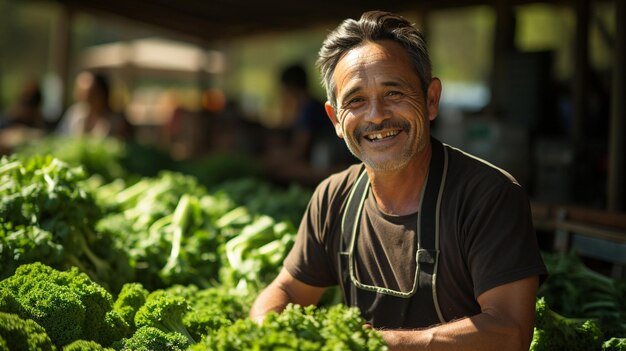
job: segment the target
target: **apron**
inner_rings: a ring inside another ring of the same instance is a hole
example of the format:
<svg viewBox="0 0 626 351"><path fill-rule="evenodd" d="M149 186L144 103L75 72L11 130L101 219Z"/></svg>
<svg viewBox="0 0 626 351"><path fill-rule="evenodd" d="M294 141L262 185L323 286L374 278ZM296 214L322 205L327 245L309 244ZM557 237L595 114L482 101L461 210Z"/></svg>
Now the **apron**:
<svg viewBox="0 0 626 351"><path fill-rule="evenodd" d="M403 328L421 328L445 322L437 300L436 288L437 268L439 257L439 225L441 200L446 176L448 158L446 149L438 140L431 138L433 150L425 188L423 192L417 216L417 251L415 256L417 263L413 289L407 293L364 284L357 280L354 265L355 259L353 255L362 209L369 190L369 179L364 168L350 192L342 221L342 232L338 261L342 288L346 305L358 307L364 319L375 328L381 327L394 329ZM375 311L386 311L375 315Z"/></svg>

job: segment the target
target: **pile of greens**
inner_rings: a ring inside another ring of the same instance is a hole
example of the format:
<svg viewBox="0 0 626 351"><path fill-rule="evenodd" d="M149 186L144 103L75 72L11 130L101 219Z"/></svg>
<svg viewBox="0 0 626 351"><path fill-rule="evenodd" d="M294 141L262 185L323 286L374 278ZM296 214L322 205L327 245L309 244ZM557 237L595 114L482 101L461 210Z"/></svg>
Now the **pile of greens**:
<svg viewBox="0 0 626 351"><path fill-rule="evenodd" d="M162 171L157 178L143 178L128 187L122 182L105 184L95 188L95 197L107 214L97 223L97 230L115 238L126 248L136 271L136 280L151 290L178 284L192 284L204 287L219 285L258 289L266 285L277 273L295 238L295 227L288 220L276 221L273 217L253 212L246 206L236 206L236 202L225 192L221 191L211 194L193 177L169 171Z"/></svg>
<svg viewBox="0 0 626 351"><path fill-rule="evenodd" d="M38 345L39 349L67 348L69 344L77 348L88 343L94 347L110 347L117 350L184 350L209 333L231 325L237 320L245 318L252 300L248 297L224 288L200 289L194 286L173 286L167 289L149 292L139 283L126 283L115 299L111 293L74 267L66 271L59 271L40 263L21 265L11 277L0 281L0 345L5 344L15 349L34 349L30 345Z"/></svg>
<svg viewBox="0 0 626 351"><path fill-rule="evenodd" d="M249 319L241 319L229 326L218 329L206 336L200 343L193 346L192 350L197 351L210 349L218 351L235 350L302 350L306 351L357 350L388 350L379 333L372 329L363 328L364 322L358 309L346 307L345 305L337 305L327 308L306 307L290 304L281 314L269 313L261 325Z"/></svg>
<svg viewBox="0 0 626 351"><path fill-rule="evenodd" d="M594 351L615 350L626 351L626 284L624 280L607 277L587 267L574 251L566 253L543 253L544 261L548 269L549 277L540 287L536 304L536 321L531 349L532 351L553 350L585 350Z"/></svg>
<svg viewBox="0 0 626 351"><path fill-rule="evenodd" d="M175 160L166 151L153 146L132 142L122 142L113 138L99 138L50 135L46 137L26 142L18 147L16 154L27 158L37 155L49 155L64 161L73 166L82 166L88 175L96 175L108 182L118 179L132 179L157 176L160 171L167 170L178 172L193 176L203 185L209 187L229 180L253 177L259 177L261 173L256 164L248 155L241 153L228 153L212 154L190 160Z"/></svg>
<svg viewBox="0 0 626 351"><path fill-rule="evenodd" d="M134 180L117 179L107 183L93 177L88 178L82 167L75 167L51 156L16 157L4 157L0 162L1 197L0 212L0 279L11 275L22 263L41 262L60 269L76 266L96 281L117 293L124 283L137 281L150 290L162 288L177 284L193 284L203 287L220 285L261 288L276 275L295 237L295 226L287 220L280 221L235 202L224 190L210 194L194 177L171 171L162 171L155 177L145 177Z"/></svg>
<svg viewBox="0 0 626 351"><path fill-rule="evenodd" d="M0 282L0 312L12 314L26 321L31 320L43 328L53 344L59 347L80 339L94 341L103 345L109 345L125 336L131 332L129 325L113 307L113 299L111 294L104 288L90 279L86 274L81 272L75 267L67 271L59 271L38 262L20 266L12 276ZM18 342L8 335L4 338L10 344ZM32 326L32 322L26 322L23 327Z"/></svg>
<svg viewBox="0 0 626 351"><path fill-rule="evenodd" d="M78 267L102 284L112 289L117 289L125 282L134 278L125 252L112 237L95 231L95 224L101 218L102 214L93 197L86 189L84 182L86 178L82 168L70 166L64 162L48 156L37 156L27 159L19 159L15 157L3 157L0 162L0 279L9 276L23 263L42 262L60 269L64 269L74 266Z"/></svg>
<svg viewBox="0 0 626 351"><path fill-rule="evenodd" d="M105 139L81 137L69 137L49 136L44 138L34 140L20 146L16 155L23 159L28 159L34 156L51 156L60 160L74 167L81 166L87 175L92 175L96 174L103 178L107 181L111 181L118 178L125 178L128 173L122 164L125 153L125 144L115 139Z"/></svg>
<svg viewBox="0 0 626 351"><path fill-rule="evenodd" d="M606 337L617 336L626 337L626 281L622 279L611 278L588 268L574 251L566 253L544 253L543 257L549 272L549 276L539 289L538 295L544 298L547 304L555 311L565 316L576 318L592 319L598 322Z"/></svg>
<svg viewBox="0 0 626 351"><path fill-rule="evenodd" d="M532 342L530 347L530 351L549 351L553 350L590 351L626 351L626 338L606 336L606 331L602 330L600 325L597 320L593 319L579 318L568 318L556 312L550 308L544 297L536 299L536 319Z"/></svg>
<svg viewBox="0 0 626 351"><path fill-rule="evenodd" d="M150 292L138 283L125 284L118 295L114 296L75 267L66 271L60 271L39 263L21 265L12 276L0 282L0 349L79 350L133 350L137 351L160 350L167 351L200 350L387 350L383 340L375 330L363 328L364 322L357 309L339 305L326 308L288 306L282 314L271 313L260 326L246 317L254 296L237 290L220 287L202 289L192 285L187 286L175 285Z"/></svg>

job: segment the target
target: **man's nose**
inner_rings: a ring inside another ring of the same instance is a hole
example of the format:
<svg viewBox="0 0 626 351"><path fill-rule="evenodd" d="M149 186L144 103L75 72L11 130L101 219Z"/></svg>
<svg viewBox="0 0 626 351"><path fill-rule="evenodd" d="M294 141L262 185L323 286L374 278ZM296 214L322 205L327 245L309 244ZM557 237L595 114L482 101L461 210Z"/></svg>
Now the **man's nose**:
<svg viewBox="0 0 626 351"><path fill-rule="evenodd" d="M379 124L383 121L391 117L391 111L387 103L381 97L376 99L372 99L369 104L368 108L366 111L365 120L371 123L375 124Z"/></svg>

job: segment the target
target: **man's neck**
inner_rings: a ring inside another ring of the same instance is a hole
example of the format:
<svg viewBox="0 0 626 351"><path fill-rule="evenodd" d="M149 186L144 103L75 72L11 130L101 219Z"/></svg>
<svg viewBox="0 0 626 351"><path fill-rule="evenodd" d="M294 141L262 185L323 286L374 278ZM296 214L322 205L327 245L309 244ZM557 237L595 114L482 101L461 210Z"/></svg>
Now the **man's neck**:
<svg viewBox="0 0 626 351"><path fill-rule="evenodd" d="M419 208L421 196L427 176L432 153L432 147L429 141L425 146L407 166L400 170L391 172L376 172L368 169L368 175L370 179L372 191L375 197L379 209L385 213L395 215L405 215L417 212Z"/></svg>

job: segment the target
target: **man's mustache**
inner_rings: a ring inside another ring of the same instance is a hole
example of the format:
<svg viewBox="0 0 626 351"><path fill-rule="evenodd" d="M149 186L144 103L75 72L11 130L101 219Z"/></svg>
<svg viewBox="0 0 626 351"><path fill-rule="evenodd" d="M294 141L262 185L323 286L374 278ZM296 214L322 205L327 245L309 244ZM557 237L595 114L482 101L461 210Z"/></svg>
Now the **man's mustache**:
<svg viewBox="0 0 626 351"><path fill-rule="evenodd" d="M399 129L402 131L408 131L410 128L410 124L406 121L385 120L381 123L377 124L372 123L368 123L357 128L354 133L356 139L358 140L365 134L373 133L388 129Z"/></svg>

